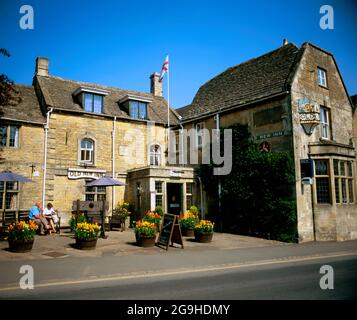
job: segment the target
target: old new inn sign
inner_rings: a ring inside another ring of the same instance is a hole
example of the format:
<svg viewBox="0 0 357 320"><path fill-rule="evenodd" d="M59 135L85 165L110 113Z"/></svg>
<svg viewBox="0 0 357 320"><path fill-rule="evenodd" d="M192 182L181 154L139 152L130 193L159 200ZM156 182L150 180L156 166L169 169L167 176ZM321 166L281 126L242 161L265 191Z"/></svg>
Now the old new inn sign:
<svg viewBox="0 0 357 320"><path fill-rule="evenodd" d="M298 102L298 110L300 122L306 134L311 135L313 131L313 130L320 122L320 108L318 104L314 103L313 103L306 97L302 98L304 99L299 99Z"/></svg>
<svg viewBox="0 0 357 320"><path fill-rule="evenodd" d="M96 179L100 178L104 176L106 172L106 170L96 170L88 169L72 168L68 168L68 179Z"/></svg>

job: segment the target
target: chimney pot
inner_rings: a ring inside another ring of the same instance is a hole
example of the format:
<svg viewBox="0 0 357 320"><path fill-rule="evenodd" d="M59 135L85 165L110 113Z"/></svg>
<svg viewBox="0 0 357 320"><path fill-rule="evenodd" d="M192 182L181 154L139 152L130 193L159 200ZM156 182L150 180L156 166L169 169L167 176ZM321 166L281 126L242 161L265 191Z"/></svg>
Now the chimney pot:
<svg viewBox="0 0 357 320"><path fill-rule="evenodd" d="M37 75L44 76L48 76L48 66L49 62L48 58L44 57L37 57L36 60L36 69L35 74Z"/></svg>
<svg viewBox="0 0 357 320"><path fill-rule="evenodd" d="M154 72L150 77L150 92L155 96L161 96L161 98L163 94L162 91L162 82L159 81L160 75L161 74Z"/></svg>
<svg viewBox="0 0 357 320"><path fill-rule="evenodd" d="M283 40L283 46L286 46L288 43L288 41L285 37Z"/></svg>

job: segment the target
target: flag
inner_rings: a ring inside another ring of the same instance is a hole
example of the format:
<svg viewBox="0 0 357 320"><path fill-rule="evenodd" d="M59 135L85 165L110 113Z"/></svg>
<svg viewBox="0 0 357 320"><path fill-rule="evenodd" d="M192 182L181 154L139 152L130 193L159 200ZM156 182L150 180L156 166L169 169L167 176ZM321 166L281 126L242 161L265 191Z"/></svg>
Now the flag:
<svg viewBox="0 0 357 320"><path fill-rule="evenodd" d="M161 82L166 72L168 72L169 66L169 60L168 56L166 56L165 61L164 61L160 75L159 81Z"/></svg>

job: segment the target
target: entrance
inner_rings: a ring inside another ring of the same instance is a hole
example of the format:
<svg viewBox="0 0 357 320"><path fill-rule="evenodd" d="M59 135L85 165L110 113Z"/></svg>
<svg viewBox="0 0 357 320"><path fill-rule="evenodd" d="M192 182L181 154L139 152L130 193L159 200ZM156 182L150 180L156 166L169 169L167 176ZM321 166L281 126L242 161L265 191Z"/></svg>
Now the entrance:
<svg viewBox="0 0 357 320"><path fill-rule="evenodd" d="M173 214L178 215L182 212L182 184L178 183L167 183L167 211L169 214Z"/></svg>

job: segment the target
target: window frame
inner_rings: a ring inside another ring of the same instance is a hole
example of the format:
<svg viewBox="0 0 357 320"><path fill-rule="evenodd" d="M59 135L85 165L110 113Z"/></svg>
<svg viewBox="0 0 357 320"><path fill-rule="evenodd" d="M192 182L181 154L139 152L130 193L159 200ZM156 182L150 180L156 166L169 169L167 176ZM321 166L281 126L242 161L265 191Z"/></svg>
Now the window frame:
<svg viewBox="0 0 357 320"><path fill-rule="evenodd" d="M146 102L135 100L129 100L129 107L128 105L129 116L134 119L143 120L148 120L148 103ZM145 113L144 117L140 117L141 112L140 111L141 108L139 108L144 106L145 108ZM134 103L136 109L132 109L134 108Z"/></svg>
<svg viewBox="0 0 357 320"><path fill-rule="evenodd" d="M203 143L203 131L205 128L205 124L204 122L200 122L195 124L196 138L196 142L197 148L200 148L201 150Z"/></svg>
<svg viewBox="0 0 357 320"><path fill-rule="evenodd" d="M95 150L96 146L96 142L93 138L89 137L83 137L79 139L79 143L78 160L79 165L90 166L94 166L95 164L95 154L96 154ZM82 157L82 151L89 151L87 150L91 151L91 160L83 160ZM82 148L82 141L85 141L83 140L87 140L92 142L92 149Z"/></svg>
<svg viewBox="0 0 357 320"><path fill-rule="evenodd" d="M193 193L194 183L192 182L186 182L185 186L186 192L186 197L185 202L186 206L186 210L189 210L190 208L193 204ZM189 189L188 186L191 186L191 190L187 190ZM189 198L190 200L189 202L188 200ZM189 203L190 202L190 205Z"/></svg>
<svg viewBox="0 0 357 320"><path fill-rule="evenodd" d="M314 159L315 180L315 185L316 185L315 189L316 199L316 203L319 205L332 205L331 181L330 166L330 162L328 158L323 158L319 159ZM324 202L319 201L319 197L318 182L322 180L326 180L327 178L328 186L328 201L324 201ZM318 174L317 171L317 167L318 169L317 163L318 161L322 161L326 162L327 166L326 170L326 174Z"/></svg>
<svg viewBox="0 0 357 320"><path fill-rule="evenodd" d="M327 70L323 68L319 67L317 67L317 82L319 86L324 88L328 88L327 74ZM324 80L324 83L320 82L320 80ZM321 74L325 76L323 77L321 77Z"/></svg>
<svg viewBox="0 0 357 320"><path fill-rule="evenodd" d="M155 207L160 206L162 209L163 207L163 199L164 181L159 180L155 180ZM157 189L157 184L161 184L161 191ZM159 203L158 200L158 199L160 199Z"/></svg>
<svg viewBox="0 0 357 320"><path fill-rule="evenodd" d="M1 181L0 184L3 185L3 188L0 188L0 199L1 197L0 206L0 211L3 212L4 210L8 212L14 211L18 211L18 207L19 195L20 187L18 182L11 182ZM15 207L13 208L6 208L6 202L8 193L10 196L11 194L15 196ZM8 188L8 184L10 184L10 183L14 184L16 187L16 189L12 188Z"/></svg>
<svg viewBox="0 0 357 320"><path fill-rule="evenodd" d="M150 145L149 154L149 165L152 166L161 166L162 156L161 147L159 144L155 143ZM156 149L152 150L152 148L156 148L157 146L158 152ZM153 160L155 161L152 161Z"/></svg>
<svg viewBox="0 0 357 320"><path fill-rule="evenodd" d="M106 201L107 197L106 187L87 187L86 184L94 180L85 180L85 193L84 195L85 201ZM89 196L93 196L93 200L90 200L86 197ZM88 190L89 188L93 190L90 191ZM99 200L98 198L99 195ZM99 191L100 190L102 191Z"/></svg>
<svg viewBox="0 0 357 320"><path fill-rule="evenodd" d="M83 108L85 112L91 113L102 114L104 109L104 97L101 95L89 92L83 92L83 99L82 97L83 104ZM95 97L100 97L101 99L101 111L99 112L95 111L95 105L94 107L95 101ZM86 95L92 96L91 97L91 109L90 111L86 109Z"/></svg>
<svg viewBox="0 0 357 320"><path fill-rule="evenodd" d="M337 159L333 159L334 166L334 170L335 196L335 201L336 205L346 205L351 204L352 206L355 202L354 174L353 166L353 162L349 160L343 159ZM335 165L337 162L337 168Z"/></svg>
<svg viewBox="0 0 357 320"><path fill-rule="evenodd" d="M5 136L6 134L5 141L5 145L0 145L0 147L8 148L17 149L20 147L20 126L8 124L4 124L6 125L1 125L0 127L5 128ZM10 145L11 137L11 129L12 129L15 128L17 133L16 135L15 133L14 145L12 146Z"/></svg>
<svg viewBox="0 0 357 320"><path fill-rule="evenodd" d="M331 110L325 106L320 106L320 133L321 139L330 140L332 140L331 118ZM326 118L327 118L326 121L328 122L323 122L321 116L323 113ZM327 138L324 134L324 131L326 128L327 132Z"/></svg>

